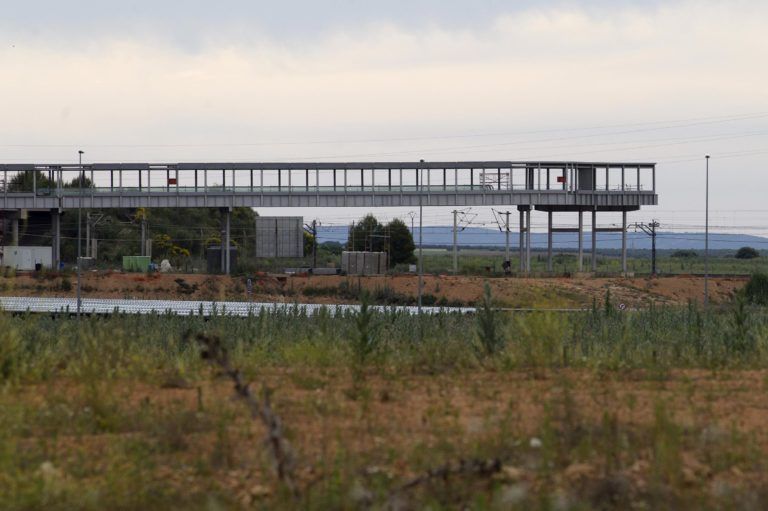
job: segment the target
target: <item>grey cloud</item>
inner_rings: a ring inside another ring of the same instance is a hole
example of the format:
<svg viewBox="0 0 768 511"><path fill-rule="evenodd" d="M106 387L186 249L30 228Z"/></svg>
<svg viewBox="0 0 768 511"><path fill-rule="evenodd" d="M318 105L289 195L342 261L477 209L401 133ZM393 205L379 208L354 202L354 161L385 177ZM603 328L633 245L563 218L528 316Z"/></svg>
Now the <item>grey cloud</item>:
<svg viewBox="0 0 768 511"><path fill-rule="evenodd" d="M0 11L0 30L8 43L17 38L39 42L93 43L105 38L151 38L169 41L180 46L194 49L212 40L262 38L276 39L287 45L299 43L336 30L350 31L361 30L369 24L387 23L409 30L437 26L449 29L481 29L502 15L514 13L524 9L563 6L585 9L613 7L624 7L628 4L652 8L658 1L613 0L597 0L545 1L523 0L514 2L503 0L389 0L385 2L362 0L296 0L266 1L232 0L216 2L209 0L138 0L117 2L101 0L40 0L26 2L14 1Z"/></svg>

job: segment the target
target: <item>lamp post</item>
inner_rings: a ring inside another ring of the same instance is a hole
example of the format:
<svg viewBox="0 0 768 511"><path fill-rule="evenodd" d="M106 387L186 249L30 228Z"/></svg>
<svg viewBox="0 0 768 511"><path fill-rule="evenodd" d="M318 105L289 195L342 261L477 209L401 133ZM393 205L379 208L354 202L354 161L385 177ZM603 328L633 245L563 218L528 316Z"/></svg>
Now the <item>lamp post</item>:
<svg viewBox="0 0 768 511"><path fill-rule="evenodd" d="M78 213L78 225L77 248L77 282L76 286L77 312L77 319L80 320L81 312L81 276L82 254L82 203L83 181L83 175L82 156L85 152L78 149L79 163L79 173L78 186L79 190Z"/></svg>
<svg viewBox="0 0 768 511"><path fill-rule="evenodd" d="M422 312L422 299L423 277L423 254L422 245L423 237L422 239L423 227L423 200L422 196L423 186L422 167L425 160L422 159L417 170L418 189L419 197L419 224L420 228L419 235L419 255L418 262L419 266L418 271L418 315L421 316Z"/></svg>
<svg viewBox="0 0 768 511"><path fill-rule="evenodd" d="M709 300L708 291L709 267L709 162L710 156L708 153L705 157L705 166L706 170L705 181L705 266L704 289L704 303L705 309L708 305Z"/></svg>

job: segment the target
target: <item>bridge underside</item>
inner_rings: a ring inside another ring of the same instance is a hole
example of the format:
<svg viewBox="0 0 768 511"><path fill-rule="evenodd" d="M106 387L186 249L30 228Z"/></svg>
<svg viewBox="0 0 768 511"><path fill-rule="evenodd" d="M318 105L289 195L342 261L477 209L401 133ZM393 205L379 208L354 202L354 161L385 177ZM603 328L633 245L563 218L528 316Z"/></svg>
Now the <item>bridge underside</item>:
<svg viewBox="0 0 768 511"><path fill-rule="evenodd" d="M20 193L9 194L5 199L0 198L1 209L12 210L26 209L36 210L88 208L195 208L248 207L257 208L280 207L396 207L433 206L463 207L474 206L532 206L538 209L551 208L564 211L585 208L636 208L657 204L657 196L652 192L566 192L562 191L506 192L493 191L459 192L429 191L429 193L377 191L373 192L309 192L277 193L273 192L199 193L179 193L155 192L143 194L126 191L119 193L93 192L86 190L83 195L44 196Z"/></svg>

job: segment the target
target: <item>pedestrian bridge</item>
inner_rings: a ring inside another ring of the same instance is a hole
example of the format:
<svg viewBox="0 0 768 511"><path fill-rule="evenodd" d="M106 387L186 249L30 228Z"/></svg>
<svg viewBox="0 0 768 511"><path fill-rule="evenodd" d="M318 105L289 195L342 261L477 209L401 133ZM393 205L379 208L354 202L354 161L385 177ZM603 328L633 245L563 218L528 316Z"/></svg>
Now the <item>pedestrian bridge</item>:
<svg viewBox="0 0 768 511"><path fill-rule="evenodd" d="M79 208L221 208L225 245L229 245L231 209L235 207L316 207L517 206L520 214L519 231L520 271L530 271L531 247L531 209L548 213L548 270L552 269L552 236L554 232L576 231L579 239L579 270L583 263L583 212L591 212L592 226L591 265L596 268L596 232L622 232L622 269L626 273L626 240L627 212L658 203L654 163L614 162L546 162L492 161L420 162L227 163L157 163L27 164L0 165L0 213L9 225L11 245L18 245L20 211L25 210L50 210L53 239L53 261L57 267L60 259L60 215L63 210ZM622 211L622 228L597 228L598 211ZM578 228L553 228L555 212L578 212ZM221 268L229 274L229 253L225 250Z"/></svg>
<svg viewBox="0 0 768 511"><path fill-rule="evenodd" d="M117 163L71 164L24 164L0 165L0 210L36 209L196 207L325 207L504 206L548 207L577 209L622 210L657 204L654 163L467 161L458 162L220 163Z"/></svg>

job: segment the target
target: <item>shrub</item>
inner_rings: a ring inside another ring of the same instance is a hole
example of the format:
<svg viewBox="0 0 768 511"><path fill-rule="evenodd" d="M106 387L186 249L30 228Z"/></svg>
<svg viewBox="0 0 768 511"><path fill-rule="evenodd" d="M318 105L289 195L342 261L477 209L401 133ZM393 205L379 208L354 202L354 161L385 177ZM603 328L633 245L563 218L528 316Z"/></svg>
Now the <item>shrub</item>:
<svg viewBox="0 0 768 511"><path fill-rule="evenodd" d="M492 355L502 350L505 343L499 332L497 315L493 307L493 301L489 284L485 282L483 300L479 306L476 315L477 331L483 355Z"/></svg>
<svg viewBox="0 0 768 511"><path fill-rule="evenodd" d="M743 291L746 301L753 304L762 305L768 305L768 276L764 273L759 272L752 275Z"/></svg>
<svg viewBox="0 0 768 511"><path fill-rule="evenodd" d="M698 257L698 253L694 250L677 250L670 256L674 258L690 259Z"/></svg>
<svg viewBox="0 0 768 511"><path fill-rule="evenodd" d="M352 344L356 367L361 371L375 347L372 330L373 311L369 308L370 299L368 294L364 292L361 297L361 303L360 308L355 317L355 322L357 333L353 338Z"/></svg>
<svg viewBox="0 0 768 511"><path fill-rule="evenodd" d="M739 248L735 255L735 258L740 259L752 259L757 258L760 256L759 252L755 249L751 247L746 246Z"/></svg>
<svg viewBox="0 0 768 511"><path fill-rule="evenodd" d="M68 292L72 290L72 284L70 279L66 277L63 277L59 286L61 291Z"/></svg>

